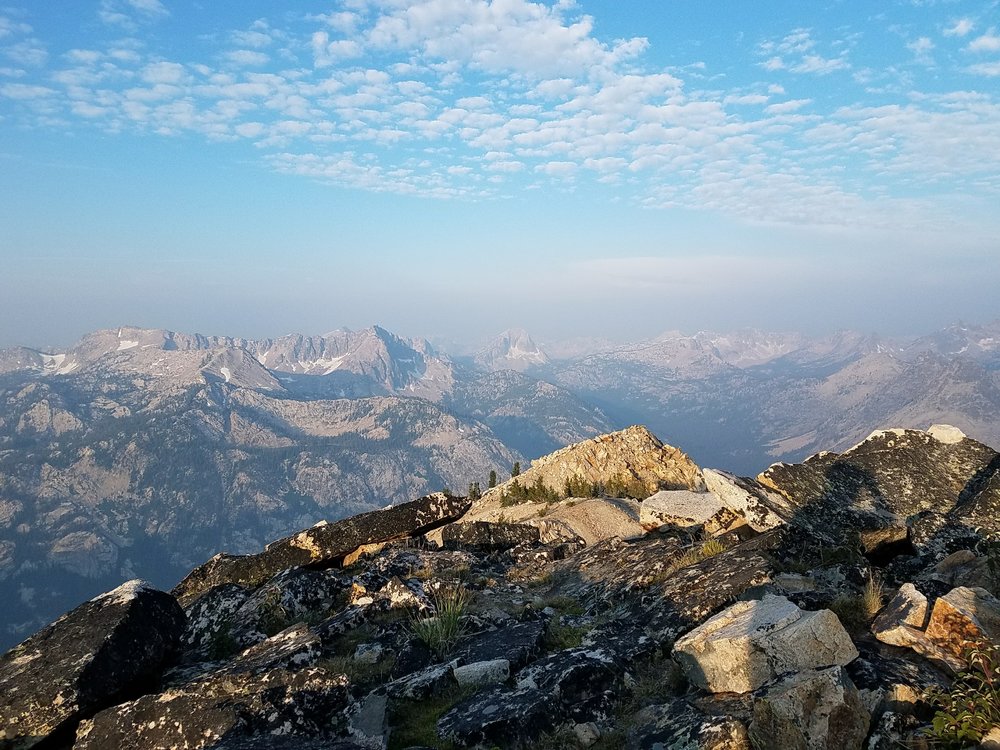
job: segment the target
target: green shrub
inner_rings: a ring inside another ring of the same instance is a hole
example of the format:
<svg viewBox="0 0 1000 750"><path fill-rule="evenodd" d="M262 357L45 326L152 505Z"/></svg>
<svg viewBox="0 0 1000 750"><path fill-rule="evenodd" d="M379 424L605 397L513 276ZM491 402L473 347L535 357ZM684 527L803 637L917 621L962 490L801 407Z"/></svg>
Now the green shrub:
<svg viewBox="0 0 1000 750"><path fill-rule="evenodd" d="M721 553L726 549L725 545L717 540L711 539L704 542L698 547L693 548L680 557L676 563L678 567L684 567L694 564Z"/></svg>
<svg viewBox="0 0 1000 750"><path fill-rule="evenodd" d="M971 747L980 742L992 728L1000 726L1000 682L997 671L1000 666L1000 646L992 644L974 646L965 653L968 669L959 673L948 690L932 689L926 692L927 700L937 709L927 734L946 748L956 748Z"/></svg>
<svg viewBox="0 0 1000 750"><path fill-rule="evenodd" d="M433 594L434 612L417 614L413 619L412 628L415 635L426 644L439 659L443 659L451 650L465 631L461 620L470 602L470 596L463 587L457 585L439 590Z"/></svg>
<svg viewBox="0 0 1000 750"><path fill-rule="evenodd" d="M566 625L554 622L549 624L543 642L545 649L549 651L557 651L570 648L575 648L581 645L584 637L589 630L587 627Z"/></svg>

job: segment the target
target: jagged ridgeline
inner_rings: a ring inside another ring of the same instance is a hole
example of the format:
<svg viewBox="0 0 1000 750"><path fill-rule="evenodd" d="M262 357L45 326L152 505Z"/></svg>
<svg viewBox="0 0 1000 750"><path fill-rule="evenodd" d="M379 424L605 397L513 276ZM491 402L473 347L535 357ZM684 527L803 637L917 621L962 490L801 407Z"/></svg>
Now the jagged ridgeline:
<svg viewBox="0 0 1000 750"><path fill-rule="evenodd" d="M77 603L135 576L169 587L195 565L220 550L246 552L323 519L333 520L448 488L463 491L472 479L485 485L491 469L506 475L514 464L612 428L600 410L588 407L564 390L513 372L456 372L456 365L422 341L405 341L378 327L357 332L339 331L316 337L291 336L272 340L245 340L130 328L93 333L66 352L51 355L25 349L0 351L0 602L0 649L9 647Z"/></svg>
<svg viewBox="0 0 1000 750"><path fill-rule="evenodd" d="M693 748L700 750L915 747L928 741L955 748L986 740L1000 707L983 679L997 666L1000 630L1000 454L950 426L881 431L842 453L821 453L799 464L777 464L753 479L704 468L639 427L590 439L547 456L474 500L444 493L304 529L245 555L220 554L189 571L170 593L135 580L81 605L0 657L0 749L209 748L216 750L407 748Z"/></svg>

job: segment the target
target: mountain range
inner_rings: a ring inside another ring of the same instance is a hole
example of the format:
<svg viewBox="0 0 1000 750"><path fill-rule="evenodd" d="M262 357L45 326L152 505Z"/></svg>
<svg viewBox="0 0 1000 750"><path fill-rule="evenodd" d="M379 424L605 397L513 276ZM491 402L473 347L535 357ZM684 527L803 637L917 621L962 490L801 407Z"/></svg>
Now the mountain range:
<svg viewBox="0 0 1000 750"><path fill-rule="evenodd" d="M754 331L686 335L674 332L625 346L584 339L551 347L536 344L525 331L510 331L467 355L448 355L424 340L407 340L381 328L250 340L129 327L93 332L65 351L42 351L24 347L0 350L0 595L7 603L0 646L11 643L74 604L137 574L166 587L196 563L220 551L247 552L297 528L411 499L446 487L463 492L475 481L484 489L491 471L506 480L514 466L600 433L640 422L702 464L752 476L776 460L797 460L820 448L843 449L885 424L921 427L943 421L986 443L1000 444L1000 324L956 326L917 339L899 341L847 332L823 338Z"/></svg>

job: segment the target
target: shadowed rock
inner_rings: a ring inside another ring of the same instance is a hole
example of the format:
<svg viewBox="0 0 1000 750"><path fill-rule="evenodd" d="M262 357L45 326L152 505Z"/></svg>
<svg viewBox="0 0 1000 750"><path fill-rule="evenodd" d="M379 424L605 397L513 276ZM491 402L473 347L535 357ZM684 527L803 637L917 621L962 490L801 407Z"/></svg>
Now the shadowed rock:
<svg viewBox="0 0 1000 750"><path fill-rule="evenodd" d="M683 699L677 699L667 704L649 706L641 710L634 716L625 747L629 750L657 750L661 748L683 748L687 750L751 750L752 746L745 726L737 719L727 716L714 716L703 713Z"/></svg>
<svg viewBox="0 0 1000 750"><path fill-rule="evenodd" d="M186 606L204 591L224 583L236 583L256 587L283 570L296 566L331 567L337 564L349 553L364 545L418 535L462 516L471 504L467 498L436 493L411 502L359 515L330 524L318 525L270 544L260 554L241 556L221 554L195 569L176 586L172 593Z"/></svg>
<svg viewBox="0 0 1000 750"><path fill-rule="evenodd" d="M455 550L464 549L477 554L485 554L507 550L522 544L531 544L539 542L540 535L538 527L523 524L494 523L483 521L452 523L442 529L443 544L446 549Z"/></svg>
<svg viewBox="0 0 1000 750"><path fill-rule="evenodd" d="M185 615L174 598L142 581L134 580L81 605L0 657L0 747L4 750L23 750L51 737L59 738L70 733L77 722L125 697L140 691L158 678L165 663L174 653L185 627Z"/></svg>
<svg viewBox="0 0 1000 750"><path fill-rule="evenodd" d="M320 640L306 626L300 624L248 649L227 664L211 664L175 671L165 691L107 709L81 724L73 750L150 750L164 747L215 748L218 742L271 734L292 734L306 739L333 736L343 728L341 713L348 705L347 678L313 666L320 655Z"/></svg>

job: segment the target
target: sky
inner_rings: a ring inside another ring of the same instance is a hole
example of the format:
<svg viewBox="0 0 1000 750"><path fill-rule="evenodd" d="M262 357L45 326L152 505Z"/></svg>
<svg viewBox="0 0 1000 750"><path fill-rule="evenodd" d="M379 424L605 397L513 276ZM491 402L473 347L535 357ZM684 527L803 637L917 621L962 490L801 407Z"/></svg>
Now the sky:
<svg viewBox="0 0 1000 750"><path fill-rule="evenodd" d="M204 0L36 0L0 6L0 345L60 346L98 328L135 325L214 334L266 336L378 324L403 335L472 340L520 325L541 341L580 336L634 339L670 330L726 330L747 327L819 333L848 328L892 334L923 333L959 320L982 322L1000 317L1000 14L997 1L889 0L878 2L607 0L367 0L221 3Z"/></svg>

